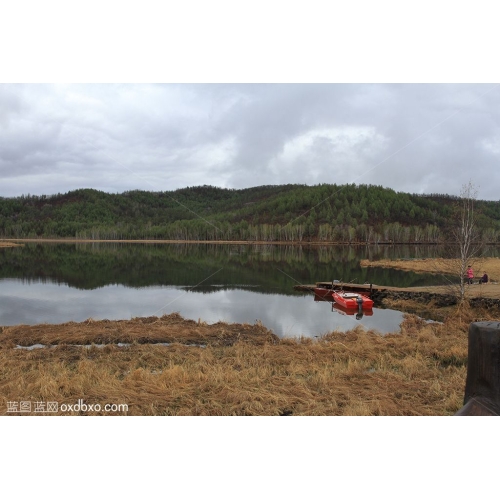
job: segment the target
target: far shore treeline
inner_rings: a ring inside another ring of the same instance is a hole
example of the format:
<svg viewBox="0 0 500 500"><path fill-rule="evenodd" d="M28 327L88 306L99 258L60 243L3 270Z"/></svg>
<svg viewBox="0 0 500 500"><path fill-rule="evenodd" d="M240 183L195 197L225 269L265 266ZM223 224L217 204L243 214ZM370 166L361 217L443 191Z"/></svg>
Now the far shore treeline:
<svg viewBox="0 0 500 500"><path fill-rule="evenodd" d="M192 187L162 192L130 191L119 194L112 194L90 189L80 189L63 194L49 195L25 195L14 198L0 198L0 238L43 238L120 239L157 239L219 241L319 242L350 243L411 243L434 244L452 241L453 230L457 228L459 212L459 197L441 194L423 195L403 193L379 186L350 184L346 185L324 184L313 186L287 184L275 186L263 186L237 190L206 186ZM500 243L500 202L477 200L475 204L478 227L484 243Z"/></svg>

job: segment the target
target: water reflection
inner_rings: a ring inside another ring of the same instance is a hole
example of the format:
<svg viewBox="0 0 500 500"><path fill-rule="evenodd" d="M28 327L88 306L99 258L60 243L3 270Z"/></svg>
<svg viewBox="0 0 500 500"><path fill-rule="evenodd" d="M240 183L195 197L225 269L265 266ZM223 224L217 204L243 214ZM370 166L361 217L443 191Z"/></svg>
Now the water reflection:
<svg viewBox="0 0 500 500"><path fill-rule="evenodd" d="M358 262L362 259L391 258L424 253L424 248L399 246L387 247L301 247L297 246L188 244L168 245L154 244L97 243L93 244L29 244L23 247L0 250L0 278L19 278L28 282L48 279L82 289L93 289L111 284L121 284L133 287L153 286L157 285L192 286L202 283L203 287L197 287L198 291L213 292L213 285L220 284L236 286L258 286L261 292L293 294L293 285L333 280L379 283L389 286L416 286L436 283L439 279L434 276L403 272L390 269L361 268ZM437 254L436 247L428 247L428 253Z"/></svg>
<svg viewBox="0 0 500 500"><path fill-rule="evenodd" d="M248 290L219 290L209 294L200 294L177 287L156 286L136 289L119 285L110 285L91 291L78 289L55 283L33 283L28 287L21 280L0 280L0 325L79 322L89 318L114 320L153 315L158 316L178 311L184 318L214 323L221 321L253 324L259 320L278 335L290 337L304 336L315 337L333 330L345 331L359 324L383 332L397 331L403 315L397 311L374 309L372 317L366 313L360 322L350 315L332 314L331 302L315 302L312 295L285 296L278 294L261 294Z"/></svg>
<svg viewBox="0 0 500 500"><path fill-rule="evenodd" d="M341 305L332 302L332 311L336 312L343 315L355 316L356 319L359 320L366 316L373 316L373 309L364 309L360 308L356 309L349 309L341 306Z"/></svg>
<svg viewBox="0 0 500 500"><path fill-rule="evenodd" d="M211 323L219 321L255 323L258 319L281 336L315 336L337 328L343 330L358 324L384 332L397 330L402 317L401 312L376 309L360 318L331 309L331 303L314 302L311 295L301 295L294 291L294 285L339 279L345 282L370 283L404 287L442 284L442 276L407 273L391 269L361 268L358 262L362 259L441 257L445 249L435 246L334 246L316 247L257 245L180 244L176 245L111 243L29 244L21 247L0 249L0 325L7 325L82 321L90 317L97 319L128 319L136 316L159 315L177 311L187 318L204 320ZM491 248L490 253L497 255L498 249Z"/></svg>

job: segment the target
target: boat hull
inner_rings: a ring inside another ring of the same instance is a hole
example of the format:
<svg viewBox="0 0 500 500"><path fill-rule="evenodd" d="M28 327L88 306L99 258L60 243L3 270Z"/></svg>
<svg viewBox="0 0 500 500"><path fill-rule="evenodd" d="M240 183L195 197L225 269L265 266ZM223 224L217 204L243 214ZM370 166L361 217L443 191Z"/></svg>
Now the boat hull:
<svg viewBox="0 0 500 500"><path fill-rule="evenodd" d="M333 289L321 288L318 287L314 289L314 296L315 300L323 300L327 299L332 300Z"/></svg>
<svg viewBox="0 0 500 500"><path fill-rule="evenodd" d="M372 309L373 305L373 300L366 296L358 293L333 292L332 296L335 302L344 308L348 310L359 310L360 302L362 309Z"/></svg>

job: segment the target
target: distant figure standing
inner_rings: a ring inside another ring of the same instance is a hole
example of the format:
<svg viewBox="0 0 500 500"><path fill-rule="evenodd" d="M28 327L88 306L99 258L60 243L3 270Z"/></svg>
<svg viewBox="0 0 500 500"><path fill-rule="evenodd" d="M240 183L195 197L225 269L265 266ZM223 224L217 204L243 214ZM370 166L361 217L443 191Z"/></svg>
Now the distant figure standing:
<svg viewBox="0 0 500 500"><path fill-rule="evenodd" d="M474 275L473 270L471 266L472 265L469 265L467 271L467 276L468 284L472 284L473 283Z"/></svg>
<svg viewBox="0 0 500 500"><path fill-rule="evenodd" d="M486 283L489 281L488 275L487 275L486 271L483 271L483 276L480 278L479 283L479 284Z"/></svg>

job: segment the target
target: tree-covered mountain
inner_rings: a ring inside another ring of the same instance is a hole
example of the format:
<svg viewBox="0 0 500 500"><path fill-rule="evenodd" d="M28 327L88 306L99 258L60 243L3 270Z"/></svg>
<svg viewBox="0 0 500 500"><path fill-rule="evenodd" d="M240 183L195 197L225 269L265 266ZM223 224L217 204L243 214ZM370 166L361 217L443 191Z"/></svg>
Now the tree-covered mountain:
<svg viewBox="0 0 500 500"><path fill-rule="evenodd" d="M262 186L240 190L201 186L161 192L131 191L120 194L112 194L90 189L79 189L65 194L0 198L0 238L63 237L94 239L141 239L281 241L317 241L347 243L396 242L439 243L450 239L451 231L456 225L458 198L447 195L422 195L403 193L379 186L350 184L346 185L324 184L313 186L287 184L276 186ZM485 241L495 243L500 241L500 202L476 200L478 223Z"/></svg>

